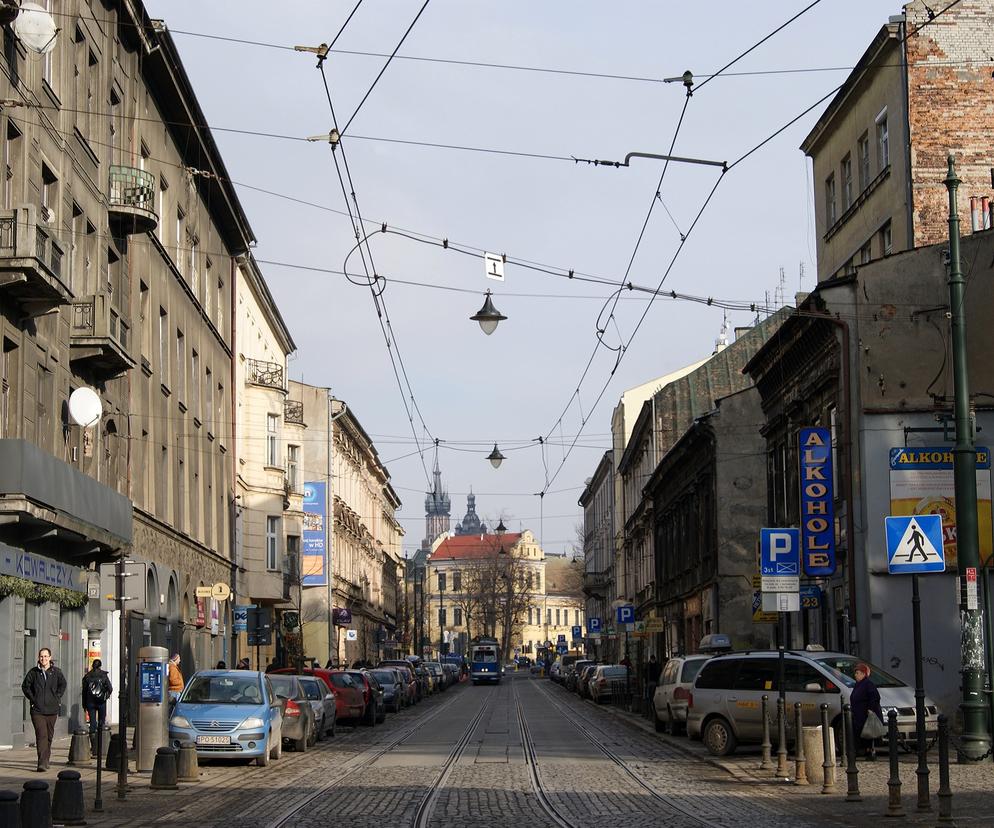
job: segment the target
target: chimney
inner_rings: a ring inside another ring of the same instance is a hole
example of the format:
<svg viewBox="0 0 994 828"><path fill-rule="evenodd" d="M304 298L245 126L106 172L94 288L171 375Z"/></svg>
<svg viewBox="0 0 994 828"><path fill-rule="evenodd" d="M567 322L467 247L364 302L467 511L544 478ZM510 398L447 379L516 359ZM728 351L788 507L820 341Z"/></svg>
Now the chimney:
<svg viewBox="0 0 994 828"><path fill-rule="evenodd" d="M970 199L971 231L975 233L982 228L983 220L980 214L980 199L974 196L973 195Z"/></svg>
<svg viewBox="0 0 994 828"><path fill-rule="evenodd" d="M991 200L988 196L981 197L981 218L983 226L983 229L990 229L992 225L992 219Z"/></svg>

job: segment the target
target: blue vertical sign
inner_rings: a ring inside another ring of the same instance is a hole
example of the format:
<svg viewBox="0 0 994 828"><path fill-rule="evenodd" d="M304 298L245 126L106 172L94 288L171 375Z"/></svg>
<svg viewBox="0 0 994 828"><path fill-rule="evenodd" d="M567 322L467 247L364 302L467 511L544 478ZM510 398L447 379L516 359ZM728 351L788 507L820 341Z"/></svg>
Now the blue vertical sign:
<svg viewBox="0 0 994 828"><path fill-rule="evenodd" d="M834 487L831 436L830 429L821 427L807 427L799 430L800 467L799 472L801 522L801 553L804 571L810 577L833 575L836 570L834 505Z"/></svg>
<svg viewBox="0 0 994 828"><path fill-rule="evenodd" d="M307 586L327 586L327 571L328 567L326 549L326 482L306 482L304 487L302 547L301 552L301 567L302 585Z"/></svg>
<svg viewBox="0 0 994 828"><path fill-rule="evenodd" d="M159 662L141 662L139 666L139 695L141 703L163 703L163 664Z"/></svg>

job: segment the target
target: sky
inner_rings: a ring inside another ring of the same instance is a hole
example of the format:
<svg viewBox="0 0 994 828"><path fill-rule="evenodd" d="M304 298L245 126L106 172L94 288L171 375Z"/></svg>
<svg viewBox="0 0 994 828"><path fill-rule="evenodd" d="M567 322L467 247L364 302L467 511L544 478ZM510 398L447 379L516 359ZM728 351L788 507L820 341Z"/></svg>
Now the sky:
<svg viewBox="0 0 994 828"><path fill-rule="evenodd" d="M483 520L534 532L547 552L563 553L575 546L583 512L576 502L610 442L610 416L623 391L709 355L722 328L750 325L758 315L748 305L775 305L816 284L811 167L798 147L852 67L889 16L902 12L898 0L837 0L745 3L591 2L363 0L323 64L328 95L314 54L291 48L332 42L355 2L145 0L150 15L166 21L257 238L256 257L298 348L288 364L291 378L329 388L350 407L372 439L400 497L405 551L416 550L424 533L424 494L436 455L451 500L453 525L463 516L471 489ZM720 167L637 158L627 167L595 166L570 159L622 160L630 152L673 155L732 164L724 175ZM364 272L356 241L347 210L357 207L366 223L365 263L378 277L380 317ZM469 318L481 307L486 289L507 319L488 337ZM487 279L483 251L507 257L504 282ZM617 288L628 284L716 300L709 304ZM330 133L333 107L342 138L334 155L327 140L298 140ZM713 74L800 13L796 19L713 79ZM810 112L737 164L733 163L810 108ZM485 459L496 443L506 458L498 470ZM696 77L692 97L679 79L687 69ZM365 95L417 16L395 58ZM342 192L335 159L354 201Z"/></svg>

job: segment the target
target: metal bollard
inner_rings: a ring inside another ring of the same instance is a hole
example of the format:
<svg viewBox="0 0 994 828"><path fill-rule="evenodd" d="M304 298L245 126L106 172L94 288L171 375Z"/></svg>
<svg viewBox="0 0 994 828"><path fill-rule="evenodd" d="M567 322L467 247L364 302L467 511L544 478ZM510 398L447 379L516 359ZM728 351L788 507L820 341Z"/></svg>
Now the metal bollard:
<svg viewBox="0 0 994 828"><path fill-rule="evenodd" d="M795 718L795 784L800 785L808 785L809 783L807 776L806 759L804 751L802 706L800 702L796 702L794 706Z"/></svg>
<svg viewBox="0 0 994 828"><path fill-rule="evenodd" d="M822 703L821 708L822 740L823 744L823 782L821 794L833 793L835 785L835 764L832 760L833 737L834 733L829 722L829 708L827 703Z"/></svg>
<svg viewBox="0 0 994 828"><path fill-rule="evenodd" d="M897 717L896 710L892 709L888 713L888 750L890 770L890 777L887 784L888 788L888 805L885 817L905 817L901 801L901 782L899 772Z"/></svg>
<svg viewBox="0 0 994 828"><path fill-rule="evenodd" d="M20 817L18 807L18 795L15 791L5 790L0 790L0 828L20 828Z"/></svg>
<svg viewBox="0 0 994 828"><path fill-rule="evenodd" d="M120 733L112 733L110 737L104 767L106 770L119 771L121 766L122 759L127 764L127 749Z"/></svg>
<svg viewBox="0 0 994 828"><path fill-rule="evenodd" d="M949 727L947 717L942 713L938 718L939 781L937 796L939 805L938 822L942 824L952 824L952 795L949 776Z"/></svg>
<svg viewBox="0 0 994 828"><path fill-rule="evenodd" d="M199 781L199 765L195 742L188 740L183 740L180 745L177 762L177 777L178 781L187 782L195 782Z"/></svg>
<svg viewBox="0 0 994 828"><path fill-rule="evenodd" d="M858 779L859 773L856 761L856 749L851 707L848 703L843 708L843 717L844 751L846 763L847 789L846 802L862 802Z"/></svg>
<svg viewBox="0 0 994 828"><path fill-rule="evenodd" d="M79 771L73 770L59 771L52 800L52 821L67 826L85 825L83 788Z"/></svg>
<svg viewBox="0 0 994 828"><path fill-rule="evenodd" d="M760 769L765 770L772 768L770 731L769 710L769 695L763 694L761 703L763 724L762 759Z"/></svg>
<svg viewBox="0 0 994 828"><path fill-rule="evenodd" d="M21 828L48 828L52 825L51 804L48 781L33 780L24 783L20 801L20 820Z"/></svg>
<svg viewBox="0 0 994 828"><path fill-rule="evenodd" d="M67 763L70 766L87 764L91 757L89 734L88 731L78 730L72 733L70 748Z"/></svg>
<svg viewBox="0 0 994 828"><path fill-rule="evenodd" d="M151 777L150 788L154 790L178 790L177 773L176 749L171 747L159 747L156 752Z"/></svg>
<svg viewBox="0 0 994 828"><path fill-rule="evenodd" d="M777 762L776 773L777 777L788 777L786 738L786 714L785 703L782 698L778 698L777 703L778 731Z"/></svg>

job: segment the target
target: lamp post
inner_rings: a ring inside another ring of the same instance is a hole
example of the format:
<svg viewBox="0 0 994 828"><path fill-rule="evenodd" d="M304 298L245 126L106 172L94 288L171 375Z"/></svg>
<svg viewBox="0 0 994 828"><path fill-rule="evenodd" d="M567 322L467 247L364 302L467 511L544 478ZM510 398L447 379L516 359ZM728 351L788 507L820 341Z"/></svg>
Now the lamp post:
<svg viewBox="0 0 994 828"><path fill-rule="evenodd" d="M976 453L970 410L965 309L964 305L965 281L960 266L960 243L957 192L960 181L955 172L954 157L949 155L946 181L949 203L949 285L954 388L954 404L956 440L953 450L954 466L954 486L957 520L957 546L961 631L962 695L960 706L963 718L963 731L958 750L959 761L976 761L986 755L991 745L986 728L986 709L983 678L984 646L983 613L968 594L967 583L971 575L975 579L979 565L979 538L977 512Z"/></svg>
<svg viewBox="0 0 994 828"><path fill-rule="evenodd" d="M441 572L440 574L438 587L439 591L439 612L438 616L439 624L439 661L444 654L444 629L446 625L444 602L444 596L445 584L441 577Z"/></svg>

